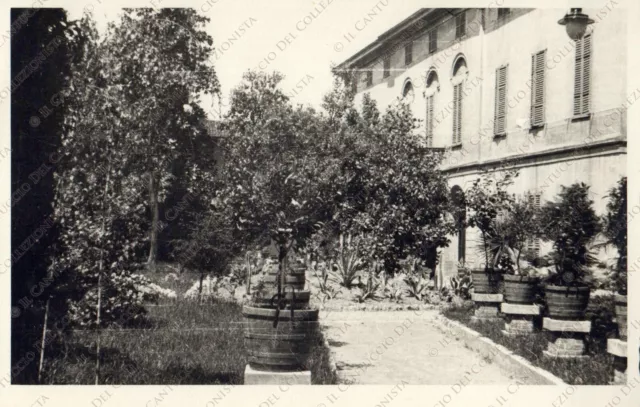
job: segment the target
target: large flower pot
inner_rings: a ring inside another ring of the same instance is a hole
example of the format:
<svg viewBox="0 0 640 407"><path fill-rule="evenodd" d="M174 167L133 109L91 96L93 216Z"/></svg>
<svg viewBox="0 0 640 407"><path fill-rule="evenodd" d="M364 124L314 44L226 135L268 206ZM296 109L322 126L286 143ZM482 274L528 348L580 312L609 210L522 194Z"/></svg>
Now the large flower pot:
<svg viewBox="0 0 640 407"><path fill-rule="evenodd" d="M547 315L552 318L569 319L579 319L583 318L588 305L590 293L590 288L585 286L573 286L569 287L563 286L558 286L549 284L544 287L547 310Z"/></svg>
<svg viewBox="0 0 640 407"><path fill-rule="evenodd" d="M306 277L304 268L291 268L293 269L288 269L285 278L285 284L283 288L292 287L297 290L303 290L305 285ZM264 277L264 281L267 286L271 285L276 286L277 284L277 269L273 269Z"/></svg>
<svg viewBox="0 0 640 407"><path fill-rule="evenodd" d="M614 300L615 306L615 312L616 318L620 339L627 340L627 296L625 295L615 294Z"/></svg>
<svg viewBox="0 0 640 407"><path fill-rule="evenodd" d="M271 308L264 308L249 306L243 306L243 314L245 322L245 342L248 353L248 359L251 367L258 370L279 371L294 371L302 367L306 361L310 350L310 335L317 327L319 310L294 310L293 314L290 310L278 310ZM273 326L277 316L278 323L276 327Z"/></svg>
<svg viewBox="0 0 640 407"><path fill-rule="evenodd" d="M300 309L305 309L309 307L310 291L308 290L302 290L293 292L290 290L286 290L283 294L287 309L290 309L293 302L294 306L294 311ZM263 297L253 299L254 306L261 308L275 307L277 304L277 299L271 300L276 293L276 290L267 290Z"/></svg>
<svg viewBox="0 0 640 407"><path fill-rule="evenodd" d="M524 304L532 304L536 298L538 279L534 277L521 276L517 275L503 275L504 283L503 282L504 289L504 300L509 303Z"/></svg>
<svg viewBox="0 0 640 407"><path fill-rule="evenodd" d="M471 272L474 291L475 293L479 293L496 294L500 292L500 288L502 279L502 275L498 273L492 272L486 272L485 269L472 269Z"/></svg>

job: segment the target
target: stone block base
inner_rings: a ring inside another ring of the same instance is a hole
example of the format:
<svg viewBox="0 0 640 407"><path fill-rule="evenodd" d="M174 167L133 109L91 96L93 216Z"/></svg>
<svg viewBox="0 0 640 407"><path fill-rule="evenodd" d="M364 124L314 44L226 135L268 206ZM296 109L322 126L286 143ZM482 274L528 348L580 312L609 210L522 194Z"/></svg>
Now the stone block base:
<svg viewBox="0 0 640 407"><path fill-rule="evenodd" d="M560 358L579 358L585 355L586 351L585 337L583 333L569 332L550 332L548 336L549 340L547 349L545 352L545 356Z"/></svg>
<svg viewBox="0 0 640 407"><path fill-rule="evenodd" d="M550 331L558 332L579 333L589 333L591 329L591 321L564 320L556 319L545 317L543 320L543 329Z"/></svg>
<svg viewBox="0 0 640 407"><path fill-rule="evenodd" d="M555 359L565 359L580 360L584 360L589 358L590 357L586 355L572 356L563 355L563 354L552 353L546 350L543 350L543 356L548 358Z"/></svg>
<svg viewBox="0 0 640 407"><path fill-rule="evenodd" d="M491 320L500 319L499 310L499 303L476 302L476 307L473 319L476 320Z"/></svg>
<svg viewBox="0 0 640 407"><path fill-rule="evenodd" d="M306 371L282 372L263 371L252 368L251 366L247 364L245 369L244 380L244 385L311 385L311 371Z"/></svg>
<svg viewBox="0 0 640 407"><path fill-rule="evenodd" d="M607 340L607 352L615 356L623 358L627 358L627 342L619 339L614 339L612 338Z"/></svg>
<svg viewBox="0 0 640 407"><path fill-rule="evenodd" d="M505 331L513 335L526 335L534 332L534 321L532 316L519 316L507 315L505 323Z"/></svg>

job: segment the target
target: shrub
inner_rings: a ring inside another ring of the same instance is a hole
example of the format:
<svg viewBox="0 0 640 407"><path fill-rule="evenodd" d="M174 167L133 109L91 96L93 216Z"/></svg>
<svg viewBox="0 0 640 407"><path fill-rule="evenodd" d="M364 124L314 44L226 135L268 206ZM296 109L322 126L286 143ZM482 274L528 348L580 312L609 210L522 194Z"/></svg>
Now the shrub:
<svg viewBox="0 0 640 407"><path fill-rule="evenodd" d="M339 238L339 242L335 250L335 254L333 263L336 270L336 274L338 278L339 284L350 290L354 282L366 265L360 246L362 240L358 238L353 238L351 234L347 234L347 238L342 233Z"/></svg>
<svg viewBox="0 0 640 407"><path fill-rule="evenodd" d="M608 195L607 211L602 220L603 226L603 232L607 239L606 244L612 245L617 249L618 257L614 268L610 275L615 290L619 293L625 295L627 294L627 177L622 177L618 182L616 187L612 188Z"/></svg>
<svg viewBox="0 0 640 407"><path fill-rule="evenodd" d="M601 226L598 218L593 208L593 201L588 197L589 187L583 183L577 183L567 187L563 186L556 202L547 202L541 210L540 217L541 236L544 240L553 242L553 250L551 257L555 267L555 273L550 274L546 281L553 284L562 286L583 285L588 282L588 267L595 263L595 259L589 249L588 245L600 230Z"/></svg>

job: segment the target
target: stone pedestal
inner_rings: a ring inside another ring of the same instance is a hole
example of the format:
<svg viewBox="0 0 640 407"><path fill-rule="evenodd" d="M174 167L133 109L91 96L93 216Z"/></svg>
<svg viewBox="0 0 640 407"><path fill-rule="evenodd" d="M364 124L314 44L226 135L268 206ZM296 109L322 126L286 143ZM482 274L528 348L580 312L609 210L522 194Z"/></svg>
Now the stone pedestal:
<svg viewBox="0 0 640 407"><path fill-rule="evenodd" d="M543 320L543 330L548 331L548 336L549 340L547 350L543 351L544 356L552 358L569 358L573 359L586 358L586 345L585 338L591 329L591 321L559 320L545 317Z"/></svg>
<svg viewBox="0 0 640 407"><path fill-rule="evenodd" d="M490 294L472 293L472 299L475 303L476 307L475 313L471 320L475 321L492 320L500 319L499 313L500 305L503 300L503 294Z"/></svg>
<svg viewBox="0 0 640 407"><path fill-rule="evenodd" d="M534 332L534 320L540 313L540 307L535 304L521 304L501 303L501 312L506 315L505 328L502 333L507 336L511 336L526 335Z"/></svg>
<svg viewBox="0 0 640 407"><path fill-rule="evenodd" d="M248 363L245 368L244 381L244 385L311 385L311 371L306 371L282 372L263 371L252 368Z"/></svg>
<svg viewBox="0 0 640 407"><path fill-rule="evenodd" d="M613 379L611 384L618 385L627 384L627 342L620 339L608 339L607 344L607 351L614 356L614 361L613 366L614 370Z"/></svg>

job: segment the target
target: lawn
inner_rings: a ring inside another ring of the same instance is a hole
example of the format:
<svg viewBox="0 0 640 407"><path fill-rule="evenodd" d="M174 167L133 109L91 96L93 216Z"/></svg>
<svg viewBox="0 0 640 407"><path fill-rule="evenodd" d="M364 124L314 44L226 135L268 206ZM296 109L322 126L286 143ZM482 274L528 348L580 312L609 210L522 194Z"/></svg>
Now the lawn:
<svg viewBox="0 0 640 407"><path fill-rule="evenodd" d="M199 304L195 302L178 301L149 307L149 322L144 328L128 329L109 329L102 332L101 384L242 384L246 358L243 336L241 305L231 302L222 302ZM95 333L88 331L73 331L66 340L61 341L47 354L43 375L43 383L56 384L93 384L95 380ZM329 350L323 347L322 332L314 332L312 352L308 364L313 384L336 384L336 379L329 369Z"/></svg>
<svg viewBox="0 0 640 407"><path fill-rule="evenodd" d="M613 375L613 357L606 352L606 338L615 335L615 327L611 321L611 316L613 312L613 302L607 298L592 298L586 318L592 320L592 330L587 341L589 359L583 360L567 360L542 358L542 352L547 346L546 334L540 331L540 327L532 334L526 336L511 338L504 336L501 332L504 328L504 321L490 321L476 322L470 321L474 311L473 303L468 303L462 307L452 307L442 311L443 315L450 319L458 321L483 335L496 343L504 346L519 355L529 360L532 364L550 372L569 384L578 385L608 385Z"/></svg>

